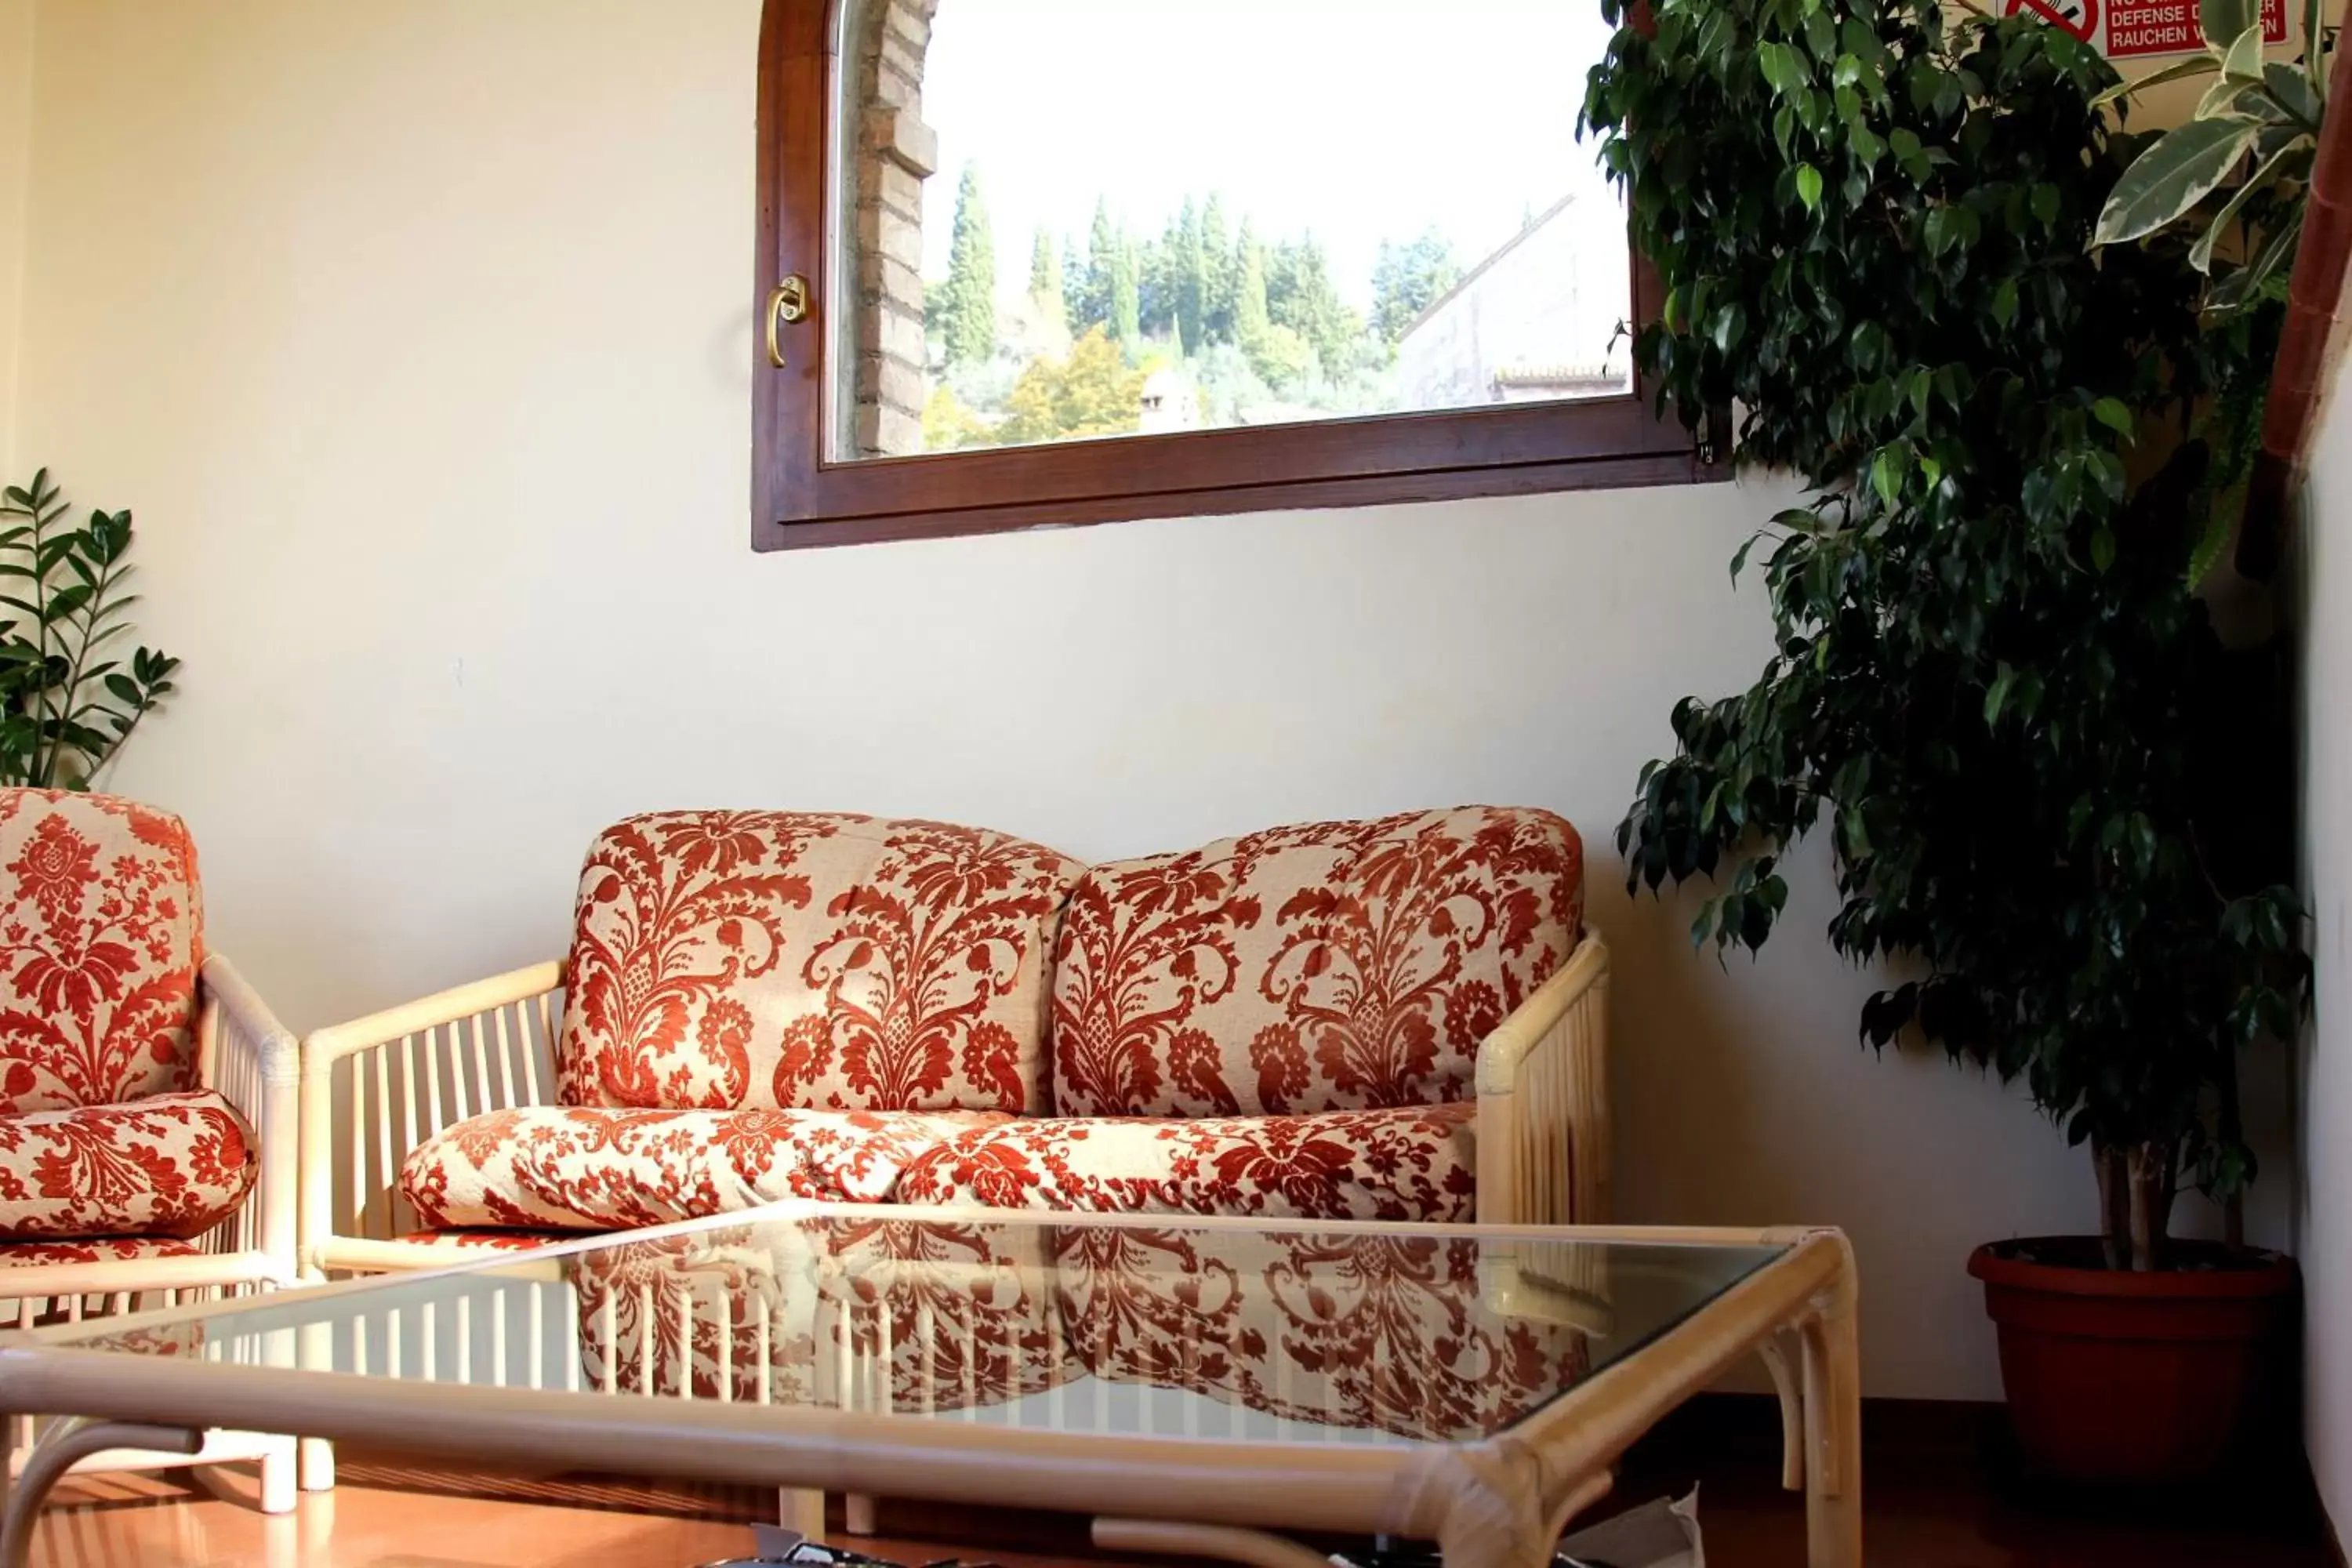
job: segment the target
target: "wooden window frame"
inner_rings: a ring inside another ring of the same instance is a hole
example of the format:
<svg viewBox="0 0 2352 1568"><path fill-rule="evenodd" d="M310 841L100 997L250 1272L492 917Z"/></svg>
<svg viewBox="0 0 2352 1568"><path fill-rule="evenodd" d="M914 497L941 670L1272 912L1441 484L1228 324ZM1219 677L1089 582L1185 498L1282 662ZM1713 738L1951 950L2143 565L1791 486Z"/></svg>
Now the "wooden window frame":
<svg viewBox="0 0 2352 1568"><path fill-rule="evenodd" d="M832 226L839 0L766 0L759 52L752 546L766 550L945 536L1158 517L1449 500L1465 497L1700 482L1727 479L1726 421L1715 418L1696 435L1654 412L1656 388L1638 374L1630 395L1116 437L949 453L835 459L827 453L832 344L843 341L827 321L837 244ZM809 318L782 329L784 369L771 364L765 337L771 292L792 273L808 279ZM1654 269L1636 257L1632 305L1637 325L1656 320L1662 291Z"/></svg>

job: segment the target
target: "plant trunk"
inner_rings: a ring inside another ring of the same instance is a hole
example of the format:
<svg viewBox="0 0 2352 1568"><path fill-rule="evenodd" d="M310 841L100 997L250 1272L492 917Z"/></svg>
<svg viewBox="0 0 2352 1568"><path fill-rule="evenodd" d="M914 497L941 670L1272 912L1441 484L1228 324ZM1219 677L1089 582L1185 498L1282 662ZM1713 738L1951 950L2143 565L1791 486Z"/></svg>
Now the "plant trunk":
<svg viewBox="0 0 2352 1568"><path fill-rule="evenodd" d="M2115 1271L2129 1267L2128 1238L2130 1231L2129 1185L2124 1152L2115 1146L2094 1142L2093 1156L2100 1199L2100 1237L2106 1268Z"/></svg>
<svg viewBox="0 0 2352 1568"><path fill-rule="evenodd" d="M2235 1050L2226 1048L2221 1052L2218 1075L2220 1107L2218 1131L2226 1147L2242 1145L2243 1139ZM2244 1252L2244 1190L2242 1184L2230 1189L2221 1198L2225 1245L2233 1254Z"/></svg>
<svg viewBox="0 0 2352 1568"><path fill-rule="evenodd" d="M2160 1267L2177 1180L2177 1143L2168 1141L2137 1142L2127 1148L2126 1161L2128 1192L2127 1219L2130 1246L2130 1268L2135 1272L2150 1272Z"/></svg>

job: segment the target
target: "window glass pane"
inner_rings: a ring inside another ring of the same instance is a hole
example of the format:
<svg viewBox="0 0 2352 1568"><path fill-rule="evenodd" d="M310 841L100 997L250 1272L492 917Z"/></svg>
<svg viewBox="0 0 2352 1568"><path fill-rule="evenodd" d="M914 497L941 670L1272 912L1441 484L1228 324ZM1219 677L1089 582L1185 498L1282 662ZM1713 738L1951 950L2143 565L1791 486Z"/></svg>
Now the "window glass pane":
<svg viewBox="0 0 2352 1568"><path fill-rule="evenodd" d="M1569 0L862 0L843 18L832 394L835 458L869 457L1622 395L1630 390L1625 322L1632 298L1624 211L1573 130L1586 72L1609 36L1595 6Z"/></svg>

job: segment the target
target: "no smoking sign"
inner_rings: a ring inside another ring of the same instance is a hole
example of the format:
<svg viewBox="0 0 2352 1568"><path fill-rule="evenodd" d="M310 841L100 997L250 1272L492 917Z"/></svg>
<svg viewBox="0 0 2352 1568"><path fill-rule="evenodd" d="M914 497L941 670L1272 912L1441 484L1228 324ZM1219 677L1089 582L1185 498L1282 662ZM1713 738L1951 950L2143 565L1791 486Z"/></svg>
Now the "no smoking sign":
<svg viewBox="0 0 2352 1568"><path fill-rule="evenodd" d="M2197 52L2205 46L2197 20L2198 0L2007 0L2007 13L2032 15L2099 47L2112 59ZM2262 0L2261 14L2264 41L2281 45L2288 38L2287 0Z"/></svg>

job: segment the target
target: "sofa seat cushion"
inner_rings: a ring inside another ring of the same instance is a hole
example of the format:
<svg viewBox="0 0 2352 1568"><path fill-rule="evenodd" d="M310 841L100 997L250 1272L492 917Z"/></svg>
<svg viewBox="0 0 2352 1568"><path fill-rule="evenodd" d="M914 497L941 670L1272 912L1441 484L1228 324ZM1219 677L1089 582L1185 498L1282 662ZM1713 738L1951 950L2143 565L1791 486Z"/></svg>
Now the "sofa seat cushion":
<svg viewBox="0 0 2352 1568"><path fill-rule="evenodd" d="M695 811L640 815L606 829L592 847L577 892L565 1021L557 1056L562 1104L700 1109L798 1107L840 1110L984 1110L1034 1113L1046 1108L1045 971L1055 920L1082 866L1045 847L1001 834L945 824L835 814Z"/></svg>
<svg viewBox="0 0 2352 1568"><path fill-rule="evenodd" d="M1474 1217L1475 1103L1299 1115L1187 1119L1094 1118L1017 1121L965 1132L914 1163L899 1184L901 1202L1090 1212L1136 1212L1452 1223Z"/></svg>
<svg viewBox="0 0 2352 1568"><path fill-rule="evenodd" d="M0 1238L9 1241L100 1237L198 1237L236 1211L251 1187L257 1173L255 1142L243 1119L219 1092L207 1090L154 1096L121 1104L0 1115Z"/></svg>
<svg viewBox="0 0 2352 1568"><path fill-rule="evenodd" d="M0 1268L136 1261L201 1256L203 1249L194 1242L172 1237L144 1236L0 1242ZM0 1329L18 1325L0 1321Z"/></svg>
<svg viewBox="0 0 2352 1568"><path fill-rule="evenodd" d="M184 823L171 814L113 796L10 787L0 791L0 1111L31 1111L119 1103L195 1088L196 987L204 956L194 848Z"/></svg>
<svg viewBox="0 0 2352 1568"><path fill-rule="evenodd" d="M1475 806L1265 830L1189 852L1095 866L1077 882L1055 942L1052 1002L1055 1110L1063 1116L1289 1114L1454 1101L1471 1097L1476 1052L1486 1037L1568 960L1582 928L1581 844L1569 823L1544 810Z"/></svg>
<svg viewBox="0 0 2352 1568"><path fill-rule="evenodd" d="M641 1227L746 1209L788 1199L879 1202L891 1198L901 1172L914 1158L960 1132L1004 1119L991 1112L841 1112L773 1110L625 1110L590 1107L529 1107L488 1112L457 1123L422 1143L403 1164L399 1188L425 1229L604 1230Z"/></svg>
<svg viewBox="0 0 2352 1568"><path fill-rule="evenodd" d="M490 1228L415 1231L394 1238L404 1246L428 1247L450 1254L453 1259L478 1256L485 1251L524 1252L578 1239L578 1233Z"/></svg>

